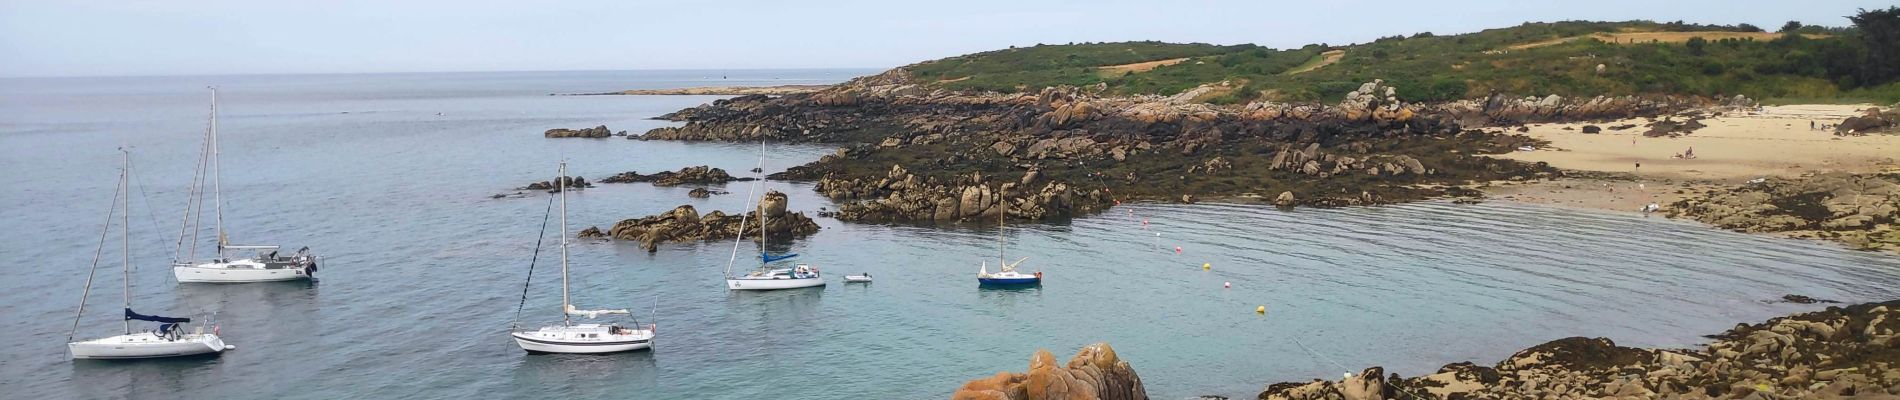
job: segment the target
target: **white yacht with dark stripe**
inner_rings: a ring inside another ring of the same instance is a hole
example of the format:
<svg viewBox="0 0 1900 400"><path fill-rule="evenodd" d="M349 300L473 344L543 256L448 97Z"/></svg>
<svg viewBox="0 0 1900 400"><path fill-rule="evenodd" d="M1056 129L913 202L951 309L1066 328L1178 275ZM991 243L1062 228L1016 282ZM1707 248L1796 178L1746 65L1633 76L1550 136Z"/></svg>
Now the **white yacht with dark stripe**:
<svg viewBox="0 0 1900 400"><path fill-rule="evenodd" d="M635 327L626 327L615 324L583 323L573 323L573 317L584 317L590 320L603 315L631 315L627 309L581 310L572 305L569 294L565 188L567 170L563 161L556 179L560 206L560 227L561 291L562 297L561 322L532 330L511 329L511 336L522 349L531 353L612 353L652 348L656 326L650 324L641 329L634 323ZM517 319L525 303L528 286L524 284L522 302L517 311ZM532 282L533 262L531 258L528 284ZM537 240L535 259L540 247ZM542 225L545 232L546 216Z"/></svg>

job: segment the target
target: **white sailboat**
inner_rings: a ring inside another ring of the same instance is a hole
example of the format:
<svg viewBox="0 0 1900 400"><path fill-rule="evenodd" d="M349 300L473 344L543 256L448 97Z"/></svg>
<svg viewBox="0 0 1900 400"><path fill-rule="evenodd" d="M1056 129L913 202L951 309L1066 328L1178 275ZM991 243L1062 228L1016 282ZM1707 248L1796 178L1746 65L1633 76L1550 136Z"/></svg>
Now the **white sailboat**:
<svg viewBox="0 0 1900 400"><path fill-rule="evenodd" d="M560 242L562 289L562 320L560 324L545 326L535 330L511 330L511 336L522 349L532 353L609 353L649 349L655 336L656 325L649 325L644 329L624 327L614 324L585 323L576 325L569 317L580 316L592 319L602 315L630 315L630 310L623 309L581 310L572 305L569 294L568 262L565 190L566 179L557 179L560 208ZM567 177L566 165L562 162L559 177Z"/></svg>
<svg viewBox="0 0 1900 400"><path fill-rule="evenodd" d="M748 196L749 201L757 200L759 202L755 212L759 216L760 257L761 263L758 269L744 275L735 276L732 271L743 235L736 236L732 256L725 271L725 281L729 290L772 290L820 287L825 284L817 267L802 263L796 263L790 268L773 268L772 263L796 257L797 254L770 255L765 249L767 242L767 222L762 199L756 197L758 185L765 179L755 180ZM762 171L765 143L762 138L759 165L754 171ZM742 215L741 227L744 227L747 217Z"/></svg>
<svg viewBox="0 0 1900 400"><path fill-rule="evenodd" d="M1025 274L1017 271L1017 267L1028 257L1020 259L1013 263L1009 263L1004 255L1004 231L1008 206L1006 201L998 190L997 206L999 217L998 244L999 272L991 273L987 270L987 262L983 263L980 267L978 276L979 286L1025 286L1040 285L1043 274L1040 270L1032 274Z"/></svg>
<svg viewBox="0 0 1900 400"><path fill-rule="evenodd" d="M186 214L185 227L178 244L183 248L185 235L190 235L192 245L187 252L181 252L184 257L174 261L173 271L178 283L227 283L266 282L311 279L317 270L318 257L305 247L290 255L279 255L279 245L234 245L229 242L222 216L221 188L218 134L217 92L215 86L212 90L212 99L209 125L199 166L199 173L195 176ZM203 176L207 165L210 172L217 236L217 257L207 261L195 261L198 221L201 216ZM233 253L252 252L249 257L234 257Z"/></svg>
<svg viewBox="0 0 1900 400"><path fill-rule="evenodd" d="M205 333L203 327L195 327L192 332L186 333L182 324L190 323L191 319L138 314L132 310L130 302L130 241L129 236L130 190L130 153L124 151L125 169L122 173L115 197L114 212L119 208L119 198L123 196L125 213L121 222L126 228L122 238L125 242L124 257L123 334L114 336L77 341L72 340L76 334L97 269L100 251L95 252L95 258L68 340L68 351L73 359L137 359L188 356L219 353L236 347L224 343L217 333ZM133 320L156 322L160 324L156 330L134 333L131 324ZM103 250L105 236L112 228L110 212L105 229L102 233L99 250Z"/></svg>

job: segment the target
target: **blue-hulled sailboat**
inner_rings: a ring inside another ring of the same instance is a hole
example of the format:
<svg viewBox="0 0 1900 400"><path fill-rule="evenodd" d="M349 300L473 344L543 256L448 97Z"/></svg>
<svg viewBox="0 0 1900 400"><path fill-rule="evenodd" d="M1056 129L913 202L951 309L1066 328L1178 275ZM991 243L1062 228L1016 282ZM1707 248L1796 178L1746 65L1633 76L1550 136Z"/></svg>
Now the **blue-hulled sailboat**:
<svg viewBox="0 0 1900 400"><path fill-rule="evenodd" d="M997 206L999 217L998 244L999 271L993 274L987 270L987 261L980 267L978 276L979 286L991 287L1014 286L1027 286L1040 285L1043 275L1040 270L1032 274L1027 274L1017 271L1017 267L1028 257L1020 259L1013 263L1008 262L1004 254L1004 240L1003 235L1008 205L999 192Z"/></svg>

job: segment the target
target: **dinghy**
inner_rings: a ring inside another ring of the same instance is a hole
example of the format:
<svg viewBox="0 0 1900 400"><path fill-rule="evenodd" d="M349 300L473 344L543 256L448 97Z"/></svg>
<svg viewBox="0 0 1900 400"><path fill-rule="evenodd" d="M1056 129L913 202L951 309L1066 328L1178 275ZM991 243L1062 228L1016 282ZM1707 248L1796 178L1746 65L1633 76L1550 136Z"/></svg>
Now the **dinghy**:
<svg viewBox="0 0 1900 400"><path fill-rule="evenodd" d="M865 273L860 275L848 275L844 277L845 281L848 283L867 283L872 282L872 278L870 274Z"/></svg>

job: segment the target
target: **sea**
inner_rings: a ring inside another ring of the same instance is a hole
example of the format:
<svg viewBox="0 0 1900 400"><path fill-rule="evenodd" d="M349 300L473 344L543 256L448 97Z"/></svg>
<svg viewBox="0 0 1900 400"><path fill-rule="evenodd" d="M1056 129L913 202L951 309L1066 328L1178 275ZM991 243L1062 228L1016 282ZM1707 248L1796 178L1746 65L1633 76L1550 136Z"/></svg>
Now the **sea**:
<svg viewBox="0 0 1900 400"><path fill-rule="evenodd" d="M766 292L727 292L722 271L754 269L759 246L748 240L663 245L652 254L629 242L581 240L569 244L573 299L582 308L626 308L659 333L652 351L607 355L534 355L509 339L510 327L559 323L558 222L549 222L550 194L513 189L555 176L559 162L592 181L625 171L648 173L706 164L746 177L759 158L756 144L542 138L544 129L605 126L632 134L675 124L652 117L720 99L714 96L553 96L549 94L718 85L823 84L876 70L687 70L43 78L0 78L0 308L0 385L8 398L360 398L943 399L968 380L1024 369L1039 348L1065 360L1084 345L1108 341L1158 400L1222 395L1248 399L1270 383L1334 377L1374 365L1411 377L1460 360L1489 365L1525 347L1570 336L1605 337L1629 346L1692 347L1737 324L1825 307L1772 301L1790 293L1854 303L1893 299L1900 293L1900 258L1814 242L1735 233L1665 218L1492 201L1470 206L1432 201L1379 207L1278 209L1261 205L1128 203L1094 215L1047 223L859 224L818 217L819 233L771 245L825 271L823 288ZM192 231L185 215L210 109L210 86L219 87L222 223L232 243L307 247L323 257L314 282L223 284L177 284L167 268L174 259L210 257L214 210ZM66 341L123 334L120 311L126 290L139 313L191 317L238 347L217 357L126 362L74 361L65 352ZM606 183L567 195L567 233L691 205L701 212L746 210L752 182L712 187L732 193L695 200L685 187ZM1007 257L1046 275L1040 288L981 290L973 278L981 264L995 265L1000 242ZM126 281L119 221L107 226L123 148L131 153L130 278ZM803 182L766 181L757 190L785 191L793 210L813 214L838 207ZM767 174L815 160L835 146L774 144L765 153ZM865 272L876 277L870 284L842 283L842 275ZM83 313L77 313L89 274L96 274ZM636 323L624 316L594 321Z"/></svg>

